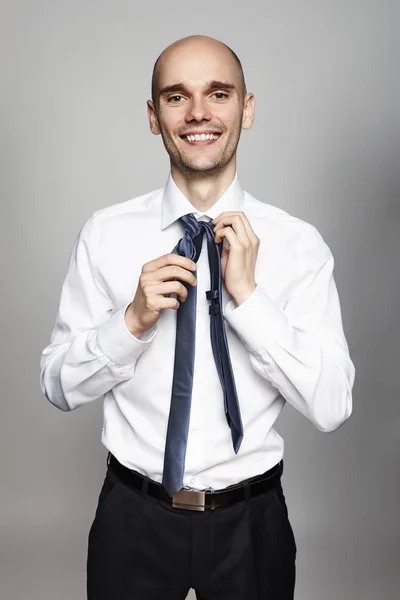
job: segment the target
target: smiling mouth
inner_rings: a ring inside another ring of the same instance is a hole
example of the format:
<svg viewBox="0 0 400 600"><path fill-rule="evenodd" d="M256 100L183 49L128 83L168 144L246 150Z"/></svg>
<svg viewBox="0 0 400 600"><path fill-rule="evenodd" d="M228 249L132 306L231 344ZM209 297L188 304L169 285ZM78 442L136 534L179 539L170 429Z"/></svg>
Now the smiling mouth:
<svg viewBox="0 0 400 600"><path fill-rule="evenodd" d="M190 135L187 134L180 136L181 139L190 145L196 146L209 145L214 144L219 139L222 134L216 132L214 133L210 133L194 134Z"/></svg>

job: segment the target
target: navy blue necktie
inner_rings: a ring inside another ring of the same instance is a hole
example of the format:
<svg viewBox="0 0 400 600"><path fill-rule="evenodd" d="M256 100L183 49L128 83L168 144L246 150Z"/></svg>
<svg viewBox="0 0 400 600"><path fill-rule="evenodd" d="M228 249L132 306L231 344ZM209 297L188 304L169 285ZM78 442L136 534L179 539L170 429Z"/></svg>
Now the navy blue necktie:
<svg viewBox="0 0 400 600"><path fill-rule="evenodd" d="M197 287L182 281L188 292L186 301L181 303L177 311L177 323L172 393L166 441L162 484L171 496L182 488L190 415L194 367ZM193 214L189 213L179 219L185 228L185 234L171 253L187 257L196 262L200 256L204 231L206 233L210 271L211 290L205 293L207 298L212 301L209 309L210 319L210 332L213 354L224 395L224 404L226 417L231 433L234 452L238 453L243 437L243 429L236 389L230 358L221 305L221 251L223 242L216 243L212 222L197 221Z"/></svg>

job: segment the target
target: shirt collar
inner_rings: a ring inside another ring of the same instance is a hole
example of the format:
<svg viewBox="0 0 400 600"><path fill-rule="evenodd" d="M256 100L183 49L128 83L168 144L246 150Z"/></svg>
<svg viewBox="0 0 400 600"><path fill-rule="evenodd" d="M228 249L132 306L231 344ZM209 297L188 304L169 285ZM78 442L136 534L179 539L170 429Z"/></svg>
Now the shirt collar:
<svg viewBox="0 0 400 600"><path fill-rule="evenodd" d="M170 172L167 183L163 191L162 208L161 229L164 229L184 215L192 212L198 221L201 217L206 216L213 219L223 212L228 211L243 211L244 201L244 191L239 180L237 172L233 181L229 187L213 206L205 212L201 212L196 209L178 188L173 179Z"/></svg>

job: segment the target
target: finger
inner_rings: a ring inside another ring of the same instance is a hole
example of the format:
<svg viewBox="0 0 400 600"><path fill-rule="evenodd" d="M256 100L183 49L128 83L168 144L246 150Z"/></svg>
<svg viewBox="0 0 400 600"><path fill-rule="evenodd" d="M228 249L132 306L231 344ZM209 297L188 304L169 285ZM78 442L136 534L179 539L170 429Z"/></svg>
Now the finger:
<svg viewBox="0 0 400 600"><path fill-rule="evenodd" d="M243 222L241 218L236 213L234 216L221 219L219 223L217 224L215 234L217 235L221 229L225 226L230 226L230 229L234 231L240 241L245 245L250 245L251 242Z"/></svg>
<svg viewBox="0 0 400 600"><path fill-rule="evenodd" d="M174 280L182 280L192 284L193 285L197 285L197 278L195 274L190 270L185 269L174 265L170 265L166 267L161 267L157 272L158 279L161 281Z"/></svg>
<svg viewBox="0 0 400 600"><path fill-rule="evenodd" d="M238 237L234 230L230 227L224 227L215 234L219 237L215 239L218 244L224 237L228 242L230 246L238 249L246 246Z"/></svg>
<svg viewBox="0 0 400 600"><path fill-rule="evenodd" d="M246 230L249 239L254 243L256 243L258 239L247 217L244 212L240 211L227 211L222 213L212 221L214 224L218 224L222 219L225 225L230 223L229 219L235 216L239 216L241 219Z"/></svg>
<svg viewBox="0 0 400 600"><path fill-rule="evenodd" d="M185 301L187 297L188 293L187 289L183 284L178 281L167 281L154 286L153 293L157 294L166 295L175 294L179 297L181 301Z"/></svg>
<svg viewBox="0 0 400 600"><path fill-rule="evenodd" d="M155 259L147 263L143 267L143 272L151 272L166 266L172 265L176 265L186 269L192 271L197 269L197 264L189 258L175 254L169 253Z"/></svg>

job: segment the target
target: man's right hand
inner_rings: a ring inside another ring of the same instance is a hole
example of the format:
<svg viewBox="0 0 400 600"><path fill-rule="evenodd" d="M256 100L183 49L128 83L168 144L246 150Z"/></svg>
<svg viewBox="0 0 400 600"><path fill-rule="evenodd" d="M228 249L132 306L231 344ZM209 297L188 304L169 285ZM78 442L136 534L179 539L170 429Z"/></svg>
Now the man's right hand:
<svg viewBox="0 0 400 600"><path fill-rule="evenodd" d="M197 280L193 272L198 266L188 258L174 254L166 254L145 264L140 277L134 300L127 308L125 312L125 322L129 330L135 337L139 337L146 331L152 328L158 320L162 309L169 308L178 309L180 304L178 300L168 296L175 292L182 302L186 300L187 294L187 289L179 280L184 281L192 285L197 285Z"/></svg>

